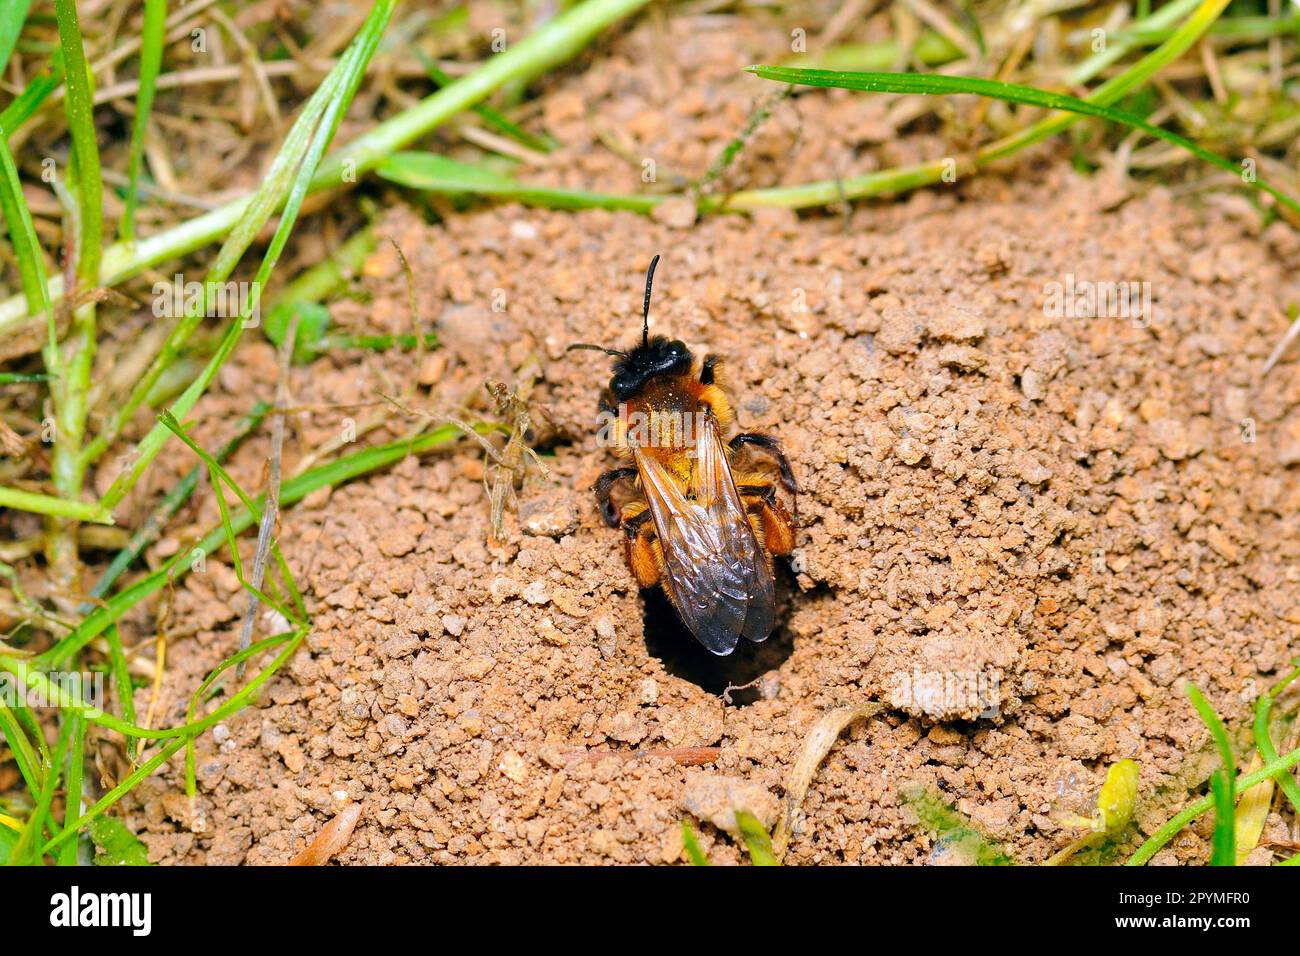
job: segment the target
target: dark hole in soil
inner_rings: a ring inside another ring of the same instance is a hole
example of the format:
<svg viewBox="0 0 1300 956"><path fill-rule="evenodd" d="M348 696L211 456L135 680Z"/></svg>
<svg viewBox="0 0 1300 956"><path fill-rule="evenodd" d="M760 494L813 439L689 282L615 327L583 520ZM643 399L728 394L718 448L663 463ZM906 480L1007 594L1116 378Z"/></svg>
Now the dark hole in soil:
<svg viewBox="0 0 1300 956"><path fill-rule="evenodd" d="M752 684L759 677L781 666L794 651L794 637L783 624L791 609L791 591L790 573L778 561L777 574L777 627L767 641L757 644L742 639L730 656L718 657L706 650L682 623L671 603L660 587L644 592L644 632L647 652L661 661L669 674L692 683L711 695L721 695L730 687ZM743 707L761 698L760 689L756 686L730 692L731 704Z"/></svg>
<svg viewBox="0 0 1300 956"><path fill-rule="evenodd" d="M543 455L553 455L557 449L571 447L576 443L573 435L553 430L545 430L541 431L531 428L525 433L525 440L534 450Z"/></svg>

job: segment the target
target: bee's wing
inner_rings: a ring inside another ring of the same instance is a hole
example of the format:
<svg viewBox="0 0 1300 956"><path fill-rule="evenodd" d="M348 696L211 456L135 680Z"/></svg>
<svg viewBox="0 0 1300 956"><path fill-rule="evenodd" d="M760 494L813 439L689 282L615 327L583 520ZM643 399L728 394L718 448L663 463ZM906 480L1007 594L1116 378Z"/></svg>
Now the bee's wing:
<svg viewBox="0 0 1300 956"><path fill-rule="evenodd" d="M664 585L685 624L708 650L717 655L731 654L741 636L756 642L766 640L774 625L775 600L773 575L751 526L733 480L716 424L710 416L702 427L695 446L698 454L692 476L693 498L689 498L667 470L655 458L637 451L636 464L663 553L665 566Z"/></svg>

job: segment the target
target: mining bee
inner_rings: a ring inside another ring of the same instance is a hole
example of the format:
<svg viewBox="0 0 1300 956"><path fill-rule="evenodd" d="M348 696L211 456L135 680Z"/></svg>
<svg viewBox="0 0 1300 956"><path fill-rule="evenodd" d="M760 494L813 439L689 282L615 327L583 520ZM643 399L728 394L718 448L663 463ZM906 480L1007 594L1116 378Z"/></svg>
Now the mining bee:
<svg viewBox="0 0 1300 956"><path fill-rule="evenodd" d="M730 655L742 636L755 643L765 640L773 630L776 603L772 558L791 552L796 528L796 483L791 468L776 439L757 433L740 432L724 443L722 436L735 418L719 379L719 359L711 354L698 361L683 342L649 334L648 317L654 271L660 257L655 255L646 275L642 341L628 352L584 343L569 347L597 350L616 357L611 382L601 398L602 433L619 455L633 464L604 472L593 486L601 516L612 527L622 527L627 561L640 587L662 586L686 627L713 655Z"/></svg>

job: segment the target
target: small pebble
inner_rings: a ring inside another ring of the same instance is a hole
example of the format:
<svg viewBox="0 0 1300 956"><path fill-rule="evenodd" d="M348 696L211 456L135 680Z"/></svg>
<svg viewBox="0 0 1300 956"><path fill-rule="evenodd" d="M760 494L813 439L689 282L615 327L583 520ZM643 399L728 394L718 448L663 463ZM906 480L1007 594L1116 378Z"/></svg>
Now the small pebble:
<svg viewBox="0 0 1300 956"><path fill-rule="evenodd" d="M536 580L525 586L522 592L522 596L529 604L540 605L548 603L550 599L549 589L546 582L542 580Z"/></svg>

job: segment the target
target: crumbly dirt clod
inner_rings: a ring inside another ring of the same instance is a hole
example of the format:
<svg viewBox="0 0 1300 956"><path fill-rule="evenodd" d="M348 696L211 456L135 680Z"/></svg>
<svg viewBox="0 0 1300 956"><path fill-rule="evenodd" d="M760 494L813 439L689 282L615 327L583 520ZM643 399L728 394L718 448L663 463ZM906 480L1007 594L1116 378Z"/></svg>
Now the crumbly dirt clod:
<svg viewBox="0 0 1300 956"><path fill-rule="evenodd" d="M1291 358L1260 383L1259 369L1287 323L1281 307L1299 297L1300 248L1284 225L1262 228L1236 201L1189 203L1160 190L1101 209L1091 181L1054 165L929 190L894 204L862 206L845 219L773 211L702 219L493 207L430 225L398 206L377 225L411 260L420 311L444 342L435 375L407 355L339 354L293 371L294 432L285 467L423 380L411 405L464 418L489 414L483 381L508 381L535 355L543 368L532 401L552 480L525 483L503 545L490 548L482 450L468 441L288 508L279 536L315 621L306 646L252 706L199 742L197 803L184 800L179 760L124 800L129 822L161 863L286 863L346 805L363 807L340 863L626 863L679 861L683 805L717 824L726 798L775 801L807 731L828 708L878 699L889 709L847 731L817 772L786 858L788 863L925 863L931 840L910 828L899 787L915 781L935 788L1022 861L1041 861L1077 835L1056 820L1095 794L1110 761L1132 756L1143 771L1138 824L1148 832L1174 810L1201 770L1205 734L1179 688L1193 678L1229 722L1245 722L1254 698L1295 653L1299 623L1300 376ZM647 617L615 533L601 523L586 488L613 459L596 443L595 396L610 374L606 357L563 349L577 340L624 347L638 335L644 267L661 252L651 327L721 356L741 427L777 435L795 464L801 528L786 587L783 627L730 704L695 679L700 664L650 652L664 617ZM656 151L662 168L698 176L766 89L734 69L762 57L764 38L697 35L671 20L666 37L643 25L617 42L610 69L568 75L544 94L542 115L565 149L538 178L585 188L630 189L638 171L593 144L590 117ZM872 97L831 94L782 105L728 175L756 175L802 143L792 181L836 174L856 145L878 141L883 110ZM244 600L226 563L212 558L177 586L162 712L175 717L204 672L233 649ZM405 279L390 244L380 243L359 284L370 300L336 304L335 322L366 331L408 331ZM1075 281L1148 281L1153 313L1143 319L1053 316L1048 284ZM252 394L268 394L277 374L270 346L248 345L200 408L200 440L218 437ZM236 478L257 488L266 444L254 439L231 462ZM740 862L744 851L711 825L700 837L714 862ZM1203 860L1207 834L1193 827L1160 862ZM664 749L719 747L709 767L685 767ZM362 442L400 436L413 422L394 411ZM161 467L185 468L190 460L172 449ZM193 526L216 520L209 496Z"/></svg>

